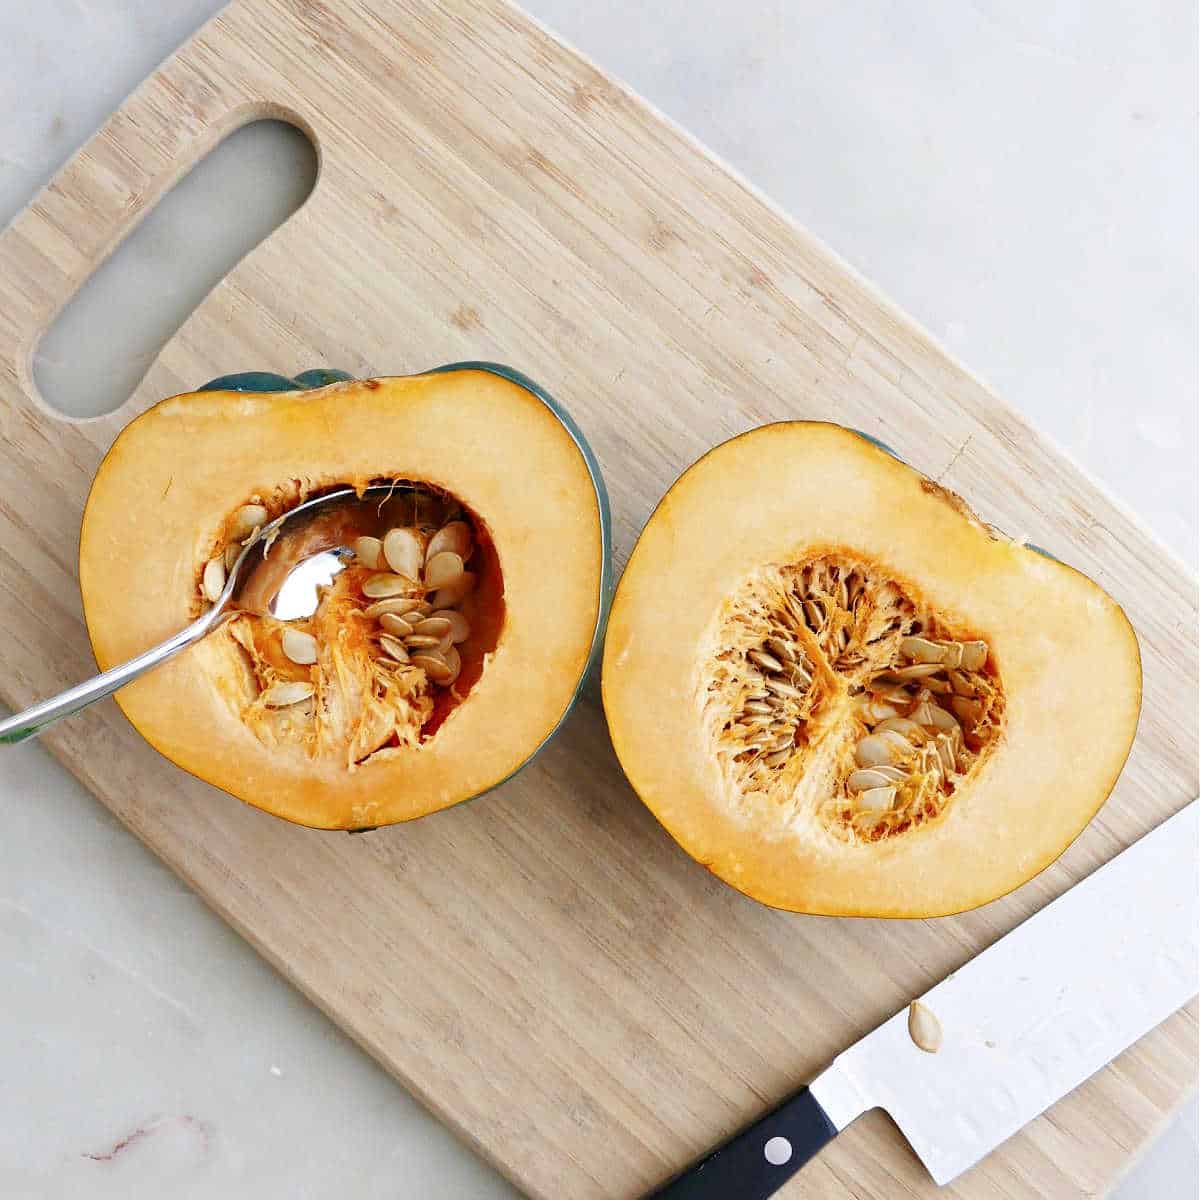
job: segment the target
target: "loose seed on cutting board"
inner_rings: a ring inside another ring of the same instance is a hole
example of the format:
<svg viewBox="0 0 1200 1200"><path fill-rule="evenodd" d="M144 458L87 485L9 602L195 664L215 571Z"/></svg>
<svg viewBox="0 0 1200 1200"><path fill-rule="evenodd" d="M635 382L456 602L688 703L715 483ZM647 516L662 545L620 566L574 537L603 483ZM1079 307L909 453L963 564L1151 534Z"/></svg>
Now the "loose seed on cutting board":
<svg viewBox="0 0 1200 1200"><path fill-rule="evenodd" d="M938 1053L943 1042L943 1033L940 1023L935 1015L929 1008L917 1001L913 1001L910 1005L908 1019L908 1030L912 1041L920 1049L928 1053Z"/></svg>

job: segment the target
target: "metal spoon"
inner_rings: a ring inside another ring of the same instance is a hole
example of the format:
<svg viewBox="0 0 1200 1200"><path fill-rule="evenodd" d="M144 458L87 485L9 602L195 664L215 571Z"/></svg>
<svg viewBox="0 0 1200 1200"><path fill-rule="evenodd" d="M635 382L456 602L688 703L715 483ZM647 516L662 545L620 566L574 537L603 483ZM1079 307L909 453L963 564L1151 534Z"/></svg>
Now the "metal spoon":
<svg viewBox="0 0 1200 1200"><path fill-rule="evenodd" d="M253 606L238 603L259 566L263 563L268 543L283 533L283 527L302 515L309 519L321 508L358 499L355 489L343 488L302 503L260 529L242 551L230 570L224 589L211 609L176 635L132 659L0 722L0 743L16 743L36 735L50 725L107 696L206 636L237 611L268 613L283 621L304 618L315 612L319 602L319 588L326 586L344 569L353 552L348 546L339 546L307 556L296 563L266 601ZM362 497L394 491L389 486L368 487Z"/></svg>

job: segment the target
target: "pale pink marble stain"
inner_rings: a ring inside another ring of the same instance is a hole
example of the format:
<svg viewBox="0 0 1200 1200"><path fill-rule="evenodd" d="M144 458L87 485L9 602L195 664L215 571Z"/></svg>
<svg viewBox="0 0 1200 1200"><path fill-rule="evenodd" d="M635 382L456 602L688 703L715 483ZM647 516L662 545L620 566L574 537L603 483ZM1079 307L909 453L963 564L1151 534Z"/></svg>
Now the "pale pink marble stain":
<svg viewBox="0 0 1200 1200"><path fill-rule="evenodd" d="M104 1151L84 1152L81 1157L97 1162L105 1163L112 1162L126 1151L165 1128L182 1127L195 1133L199 1146L199 1158L207 1158L211 1143L211 1130L207 1123L189 1114L175 1116L154 1118L125 1135Z"/></svg>

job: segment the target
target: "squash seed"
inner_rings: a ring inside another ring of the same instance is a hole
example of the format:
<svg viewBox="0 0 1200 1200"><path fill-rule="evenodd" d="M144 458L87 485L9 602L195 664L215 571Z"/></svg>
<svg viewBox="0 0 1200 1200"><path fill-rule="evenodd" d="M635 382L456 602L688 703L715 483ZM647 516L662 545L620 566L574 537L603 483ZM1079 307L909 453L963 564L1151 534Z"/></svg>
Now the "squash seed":
<svg viewBox="0 0 1200 1200"><path fill-rule="evenodd" d="M744 704L743 709L744 713L770 715L776 711L772 705L764 701L749 701Z"/></svg>
<svg viewBox="0 0 1200 1200"><path fill-rule="evenodd" d="M427 561L442 552L451 552L457 554L464 561L471 556L472 540L470 527L464 521L451 521L442 527L430 540L426 555Z"/></svg>
<svg viewBox="0 0 1200 1200"><path fill-rule="evenodd" d="M942 663L944 659L944 647L937 643L915 636L902 638L899 647L900 652L904 657L919 663Z"/></svg>
<svg viewBox="0 0 1200 1200"><path fill-rule="evenodd" d="M440 589L449 587L457 583L464 573L464 564L461 556L451 551L442 551L432 556L425 565L424 582L428 589Z"/></svg>
<svg viewBox="0 0 1200 1200"><path fill-rule="evenodd" d="M882 733L870 735L860 740L855 751L855 759L859 766L867 767L883 765L890 765L911 755L915 749L911 743L900 734L893 731L886 731Z"/></svg>
<svg viewBox="0 0 1200 1200"><path fill-rule="evenodd" d="M397 638L385 633L380 636L380 647L387 656L398 662L403 663L409 662L409 654L403 643Z"/></svg>
<svg viewBox="0 0 1200 1200"><path fill-rule="evenodd" d="M453 672L444 659L427 654L413 654L411 661L413 665L425 671L426 675L435 682L442 683L450 682Z"/></svg>
<svg viewBox="0 0 1200 1200"><path fill-rule="evenodd" d="M871 722L877 722L901 716L900 709L888 703L869 697L865 697L858 702L857 710L860 717L864 720Z"/></svg>
<svg viewBox="0 0 1200 1200"><path fill-rule="evenodd" d="M410 577L391 573L380 573L369 577L362 585L363 594L372 600L419 593L421 586Z"/></svg>
<svg viewBox="0 0 1200 1200"><path fill-rule="evenodd" d="M890 808L896 797L898 789L893 786L880 786L867 789L858 794L857 799L860 807L866 810L878 811Z"/></svg>
<svg viewBox="0 0 1200 1200"><path fill-rule="evenodd" d="M894 731L915 744L921 742L927 735L918 723L908 718L897 717L887 719L876 726L874 733L880 733Z"/></svg>
<svg viewBox="0 0 1200 1200"><path fill-rule="evenodd" d="M430 597L432 608L437 609L451 608L473 590L476 582L476 575L470 571L463 571L460 577L453 584L443 585Z"/></svg>
<svg viewBox="0 0 1200 1200"><path fill-rule="evenodd" d="M927 700L920 703L912 712L911 719L920 725L949 732L953 730L961 731L959 724L952 714L938 705Z"/></svg>
<svg viewBox="0 0 1200 1200"><path fill-rule="evenodd" d="M926 678L937 674L943 669L941 663L918 663L905 667L894 668L887 673L896 680L904 682Z"/></svg>
<svg viewBox="0 0 1200 1200"><path fill-rule="evenodd" d="M963 657L963 644L956 642L941 643L943 665L951 669L956 669L961 665Z"/></svg>
<svg viewBox="0 0 1200 1200"><path fill-rule="evenodd" d="M767 679L766 688L777 696L798 701L803 699L803 693L795 686L782 680L774 679Z"/></svg>
<svg viewBox="0 0 1200 1200"><path fill-rule="evenodd" d="M318 658L318 644L315 637L308 633L297 629L288 628L283 631L281 639L282 648L285 655L290 661L299 665L310 665L316 663Z"/></svg>
<svg viewBox="0 0 1200 1200"><path fill-rule="evenodd" d="M783 670L783 665L771 655L763 650L754 649L749 651L748 656L750 660L763 669L772 672L779 672Z"/></svg>
<svg viewBox="0 0 1200 1200"><path fill-rule="evenodd" d="M239 542L250 536L256 529L267 521L269 514L267 508L261 504L251 503L239 507L233 515L230 526L229 537L234 540Z"/></svg>
<svg viewBox="0 0 1200 1200"><path fill-rule="evenodd" d="M406 528L393 528L387 532L382 543L383 556L388 567L397 574L412 579L420 578L421 566L424 556L422 543L413 530Z"/></svg>
<svg viewBox="0 0 1200 1200"><path fill-rule="evenodd" d="M798 648L779 637L775 636L767 638L765 644L769 652L782 662L795 663L798 656Z"/></svg>
<svg viewBox="0 0 1200 1200"><path fill-rule="evenodd" d="M405 638L405 645L411 650L436 648L440 646L441 638L437 636L418 634L414 633Z"/></svg>
<svg viewBox="0 0 1200 1200"><path fill-rule="evenodd" d="M792 756L792 749L788 748L770 753L763 756L761 761L767 766L773 768L782 766L788 762Z"/></svg>
<svg viewBox="0 0 1200 1200"><path fill-rule="evenodd" d="M461 612L451 609L432 611L431 616L437 618L442 618L450 622L450 634L452 643L459 644L465 641L470 636L470 625L466 617Z"/></svg>
<svg viewBox="0 0 1200 1200"><path fill-rule="evenodd" d="M384 566L383 557L383 544L380 539L370 536L362 536L355 539L353 543L353 548L356 558L366 567L373 570L377 570Z"/></svg>
<svg viewBox="0 0 1200 1200"><path fill-rule="evenodd" d="M226 568L222 557L211 559L205 566L202 578L202 591L205 598L211 603L216 603L224 588L227 578Z"/></svg>
<svg viewBox="0 0 1200 1200"><path fill-rule="evenodd" d="M364 609L364 615L370 618L378 618L386 614L403 615L410 612L424 614L430 611L431 607L428 603L412 597L394 597L381 600Z"/></svg>
<svg viewBox="0 0 1200 1200"><path fill-rule="evenodd" d="M440 639L452 631L452 622L446 618L430 616L421 620L413 628L414 633L432 636Z"/></svg>
<svg viewBox="0 0 1200 1200"><path fill-rule="evenodd" d="M445 662L450 672L449 677L442 681L444 685L448 686L454 682L460 673L462 664L460 654L452 643L440 651L441 656Z"/></svg>
<svg viewBox="0 0 1200 1200"><path fill-rule="evenodd" d="M962 656L961 665L964 670L971 671L977 671L982 669L986 662L988 654L988 644L983 641L971 641L962 643Z"/></svg>
<svg viewBox="0 0 1200 1200"><path fill-rule="evenodd" d="M851 773L847 779L847 787L850 792L855 793L885 787L892 781L890 777L877 768L859 768Z"/></svg>
<svg viewBox="0 0 1200 1200"><path fill-rule="evenodd" d="M271 685L262 692L260 698L263 704L269 707L287 707L308 699L314 694L315 688L312 683L300 681L281 681Z"/></svg>
<svg viewBox="0 0 1200 1200"><path fill-rule="evenodd" d="M975 697L978 693L976 688L966 675L956 670L952 670L947 673L951 687L955 695L970 697Z"/></svg>
<svg viewBox="0 0 1200 1200"><path fill-rule="evenodd" d="M404 638L410 636L413 632L413 626L400 615L393 613L384 613L379 618L379 626L388 633L398 638Z"/></svg>
<svg viewBox="0 0 1200 1200"><path fill-rule="evenodd" d="M911 1039L918 1048L928 1053L938 1053L943 1042L943 1032L939 1021L929 1008L917 1001L913 1001L910 1005L908 1019L908 1031Z"/></svg>

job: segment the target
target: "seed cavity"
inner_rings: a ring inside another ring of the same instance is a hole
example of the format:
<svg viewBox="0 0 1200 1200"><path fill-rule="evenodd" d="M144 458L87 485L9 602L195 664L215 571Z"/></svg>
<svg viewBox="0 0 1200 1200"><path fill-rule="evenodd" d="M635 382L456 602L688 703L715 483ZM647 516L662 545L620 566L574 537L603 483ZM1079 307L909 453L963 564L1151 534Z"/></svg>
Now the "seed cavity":
<svg viewBox="0 0 1200 1200"><path fill-rule="evenodd" d="M494 640L473 648L478 601L473 597L480 567L494 561L479 553L472 525L456 500L417 485L400 484L357 528L371 530L349 539L353 556L346 569L321 593L317 611L302 627L255 614L238 613L223 627L245 654L253 698L241 703L241 716L268 745L287 740L304 746L310 755L340 754L349 770L356 770L378 751L396 747L418 747L466 694L454 689L469 661L473 683ZM204 601L215 604L243 547L267 523L306 497L296 485L263 502L256 495L226 520L224 538L200 571L199 591ZM782 746L784 730L772 730L768 740Z"/></svg>
<svg viewBox="0 0 1200 1200"><path fill-rule="evenodd" d="M918 597L918 588L897 579L882 565L841 554L823 554L801 564L761 567L729 598L718 615L711 652L702 668L703 720L730 804L743 811L759 811L796 830L808 828L800 814L813 813L818 824L843 841L865 844L903 834L943 815L958 789L988 755L1003 731L1004 695L986 640L961 633L953 619Z"/></svg>

